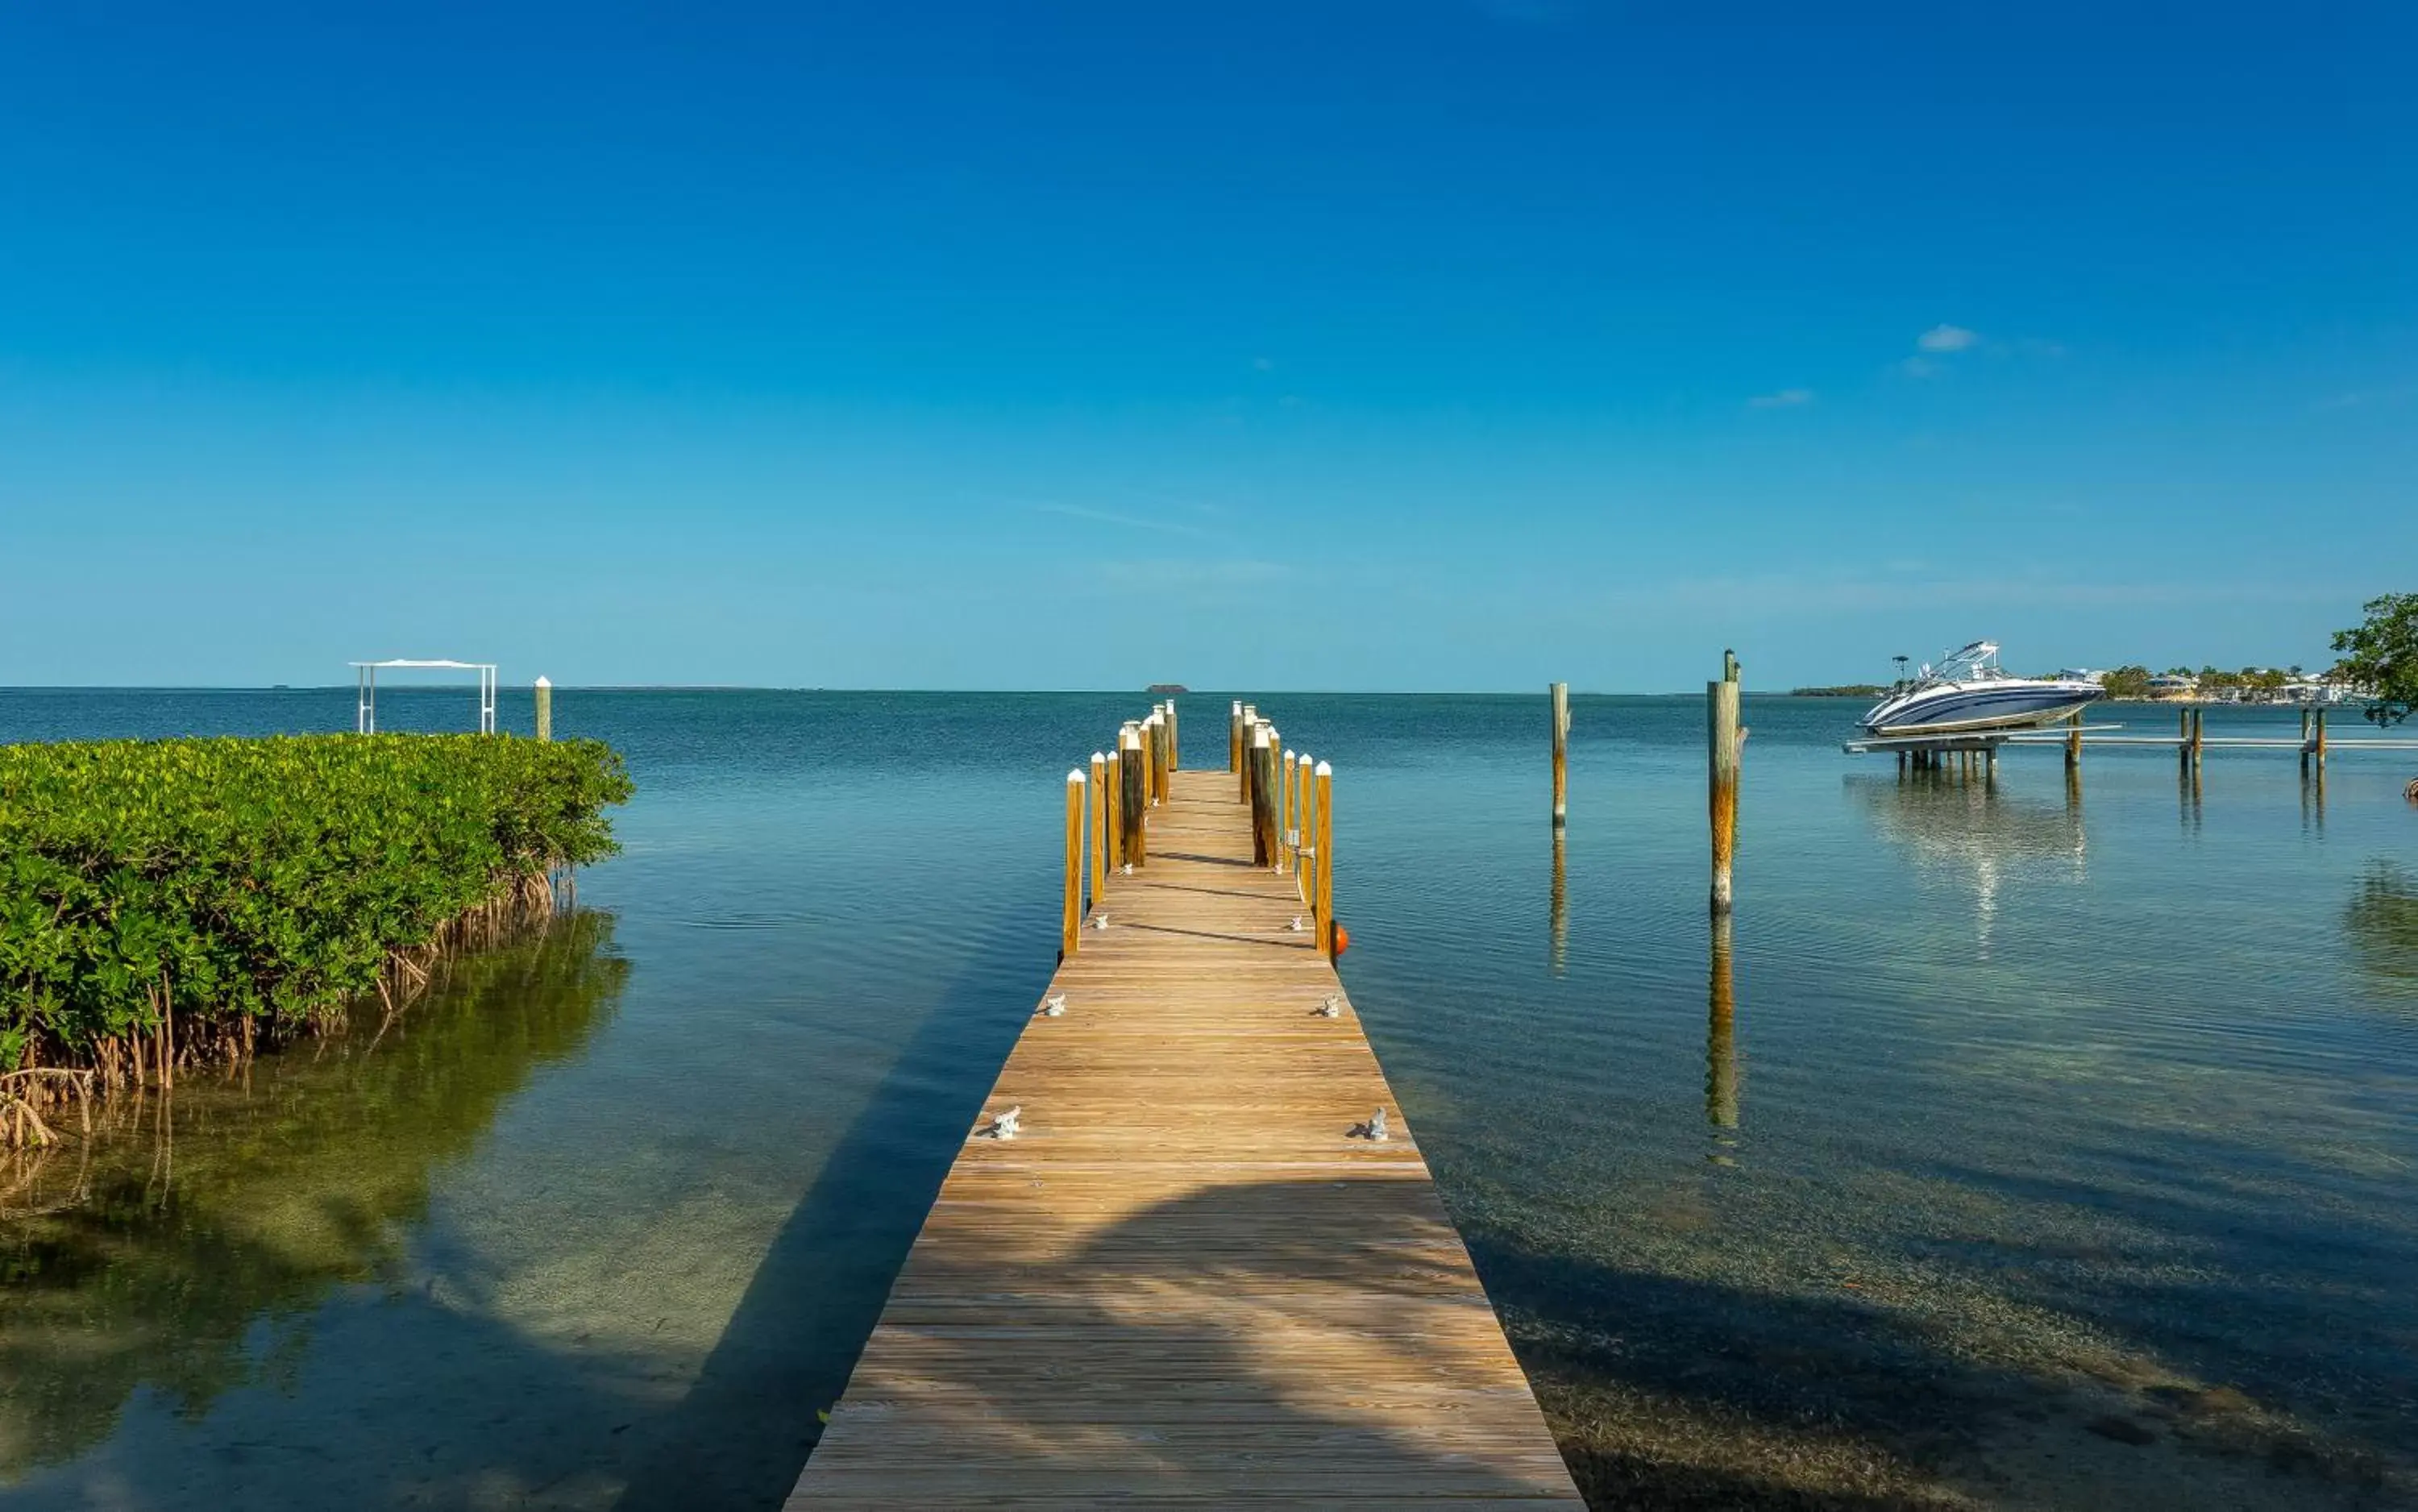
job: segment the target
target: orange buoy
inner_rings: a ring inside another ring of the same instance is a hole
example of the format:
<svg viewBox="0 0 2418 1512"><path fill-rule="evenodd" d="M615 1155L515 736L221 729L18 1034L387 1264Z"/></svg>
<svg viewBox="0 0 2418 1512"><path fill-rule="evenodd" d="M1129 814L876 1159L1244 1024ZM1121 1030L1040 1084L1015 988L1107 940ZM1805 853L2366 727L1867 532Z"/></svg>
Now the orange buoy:
<svg viewBox="0 0 2418 1512"><path fill-rule="evenodd" d="M1335 953L1339 955L1348 950L1350 942L1349 931L1339 924L1335 927Z"/></svg>

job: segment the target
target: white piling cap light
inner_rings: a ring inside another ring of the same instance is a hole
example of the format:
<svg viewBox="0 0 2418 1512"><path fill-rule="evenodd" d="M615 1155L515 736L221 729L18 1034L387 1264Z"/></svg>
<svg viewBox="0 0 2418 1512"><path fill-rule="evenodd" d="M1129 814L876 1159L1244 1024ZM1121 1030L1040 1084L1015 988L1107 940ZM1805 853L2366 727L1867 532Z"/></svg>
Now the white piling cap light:
<svg viewBox="0 0 2418 1512"><path fill-rule="evenodd" d="M1314 774L1320 777L1328 777L1332 775L1332 769L1330 764L1324 760L1317 762Z"/></svg>
<svg viewBox="0 0 2418 1512"><path fill-rule="evenodd" d="M1092 755L1091 759L1094 763L1104 764L1108 758L1105 753L1096 751Z"/></svg>
<svg viewBox="0 0 2418 1512"><path fill-rule="evenodd" d="M534 686L538 688L550 689L552 685L549 679L541 674L535 680Z"/></svg>
<svg viewBox="0 0 2418 1512"><path fill-rule="evenodd" d="M1069 771L1067 778L1069 785L1079 786L1087 783L1087 774L1078 770Z"/></svg>

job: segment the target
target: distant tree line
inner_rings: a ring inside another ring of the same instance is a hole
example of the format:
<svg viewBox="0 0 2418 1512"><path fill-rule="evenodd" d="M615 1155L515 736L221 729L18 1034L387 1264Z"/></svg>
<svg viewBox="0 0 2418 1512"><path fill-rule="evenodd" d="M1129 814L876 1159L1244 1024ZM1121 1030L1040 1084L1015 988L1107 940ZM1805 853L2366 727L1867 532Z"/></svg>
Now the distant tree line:
<svg viewBox="0 0 2418 1512"><path fill-rule="evenodd" d="M2153 675L2195 679L2200 691L2209 692L2229 689L2273 692L2301 679L2304 673L2299 664L2284 669L2246 666L2236 672L2223 670L2211 665L2196 670L2181 666L2170 667L2163 674L2156 674L2142 664L2129 664L2110 670L2101 680L2110 698L2140 698L2149 696Z"/></svg>

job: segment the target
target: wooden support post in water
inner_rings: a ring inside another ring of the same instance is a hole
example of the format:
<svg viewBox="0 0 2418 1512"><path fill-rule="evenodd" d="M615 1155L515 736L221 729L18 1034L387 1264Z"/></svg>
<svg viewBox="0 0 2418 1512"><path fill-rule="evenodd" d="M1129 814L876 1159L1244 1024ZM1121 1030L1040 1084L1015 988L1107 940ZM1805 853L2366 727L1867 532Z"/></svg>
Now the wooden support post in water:
<svg viewBox="0 0 2418 1512"><path fill-rule="evenodd" d="M1065 845L1062 926L1061 962L1076 954L1079 943L1081 899L1084 878L1084 812L1086 804L1086 776L1080 770L1068 772L1065 792L1064 837Z"/></svg>
<svg viewBox="0 0 2418 1512"><path fill-rule="evenodd" d="M549 679L542 675L534 682L535 722L535 739L541 742L551 741L551 698L552 685Z"/></svg>
<svg viewBox="0 0 2418 1512"><path fill-rule="evenodd" d="M1738 664L1733 653L1724 650L1724 678L1707 684L1708 716L1708 802L1711 831L1712 873L1710 894L1710 909L1716 916L1729 913L1733 906L1732 868L1735 850L1740 756Z"/></svg>
<svg viewBox="0 0 2418 1512"><path fill-rule="evenodd" d="M2305 708L2301 710L2300 717L2302 748L2300 757L2300 769L2304 778L2310 770L2313 741L2311 711Z"/></svg>
<svg viewBox="0 0 2418 1512"><path fill-rule="evenodd" d="M1272 867L1276 863L1276 753L1271 743L1271 728L1263 723L1254 729L1249 756L1251 773L1251 808L1255 864Z"/></svg>
<svg viewBox="0 0 2418 1512"><path fill-rule="evenodd" d="M1567 743L1569 727L1569 717L1567 682L1554 682L1550 685L1552 708L1552 769L1553 799L1552 822L1556 828L1566 824L1567 805Z"/></svg>
<svg viewBox="0 0 2418 1512"><path fill-rule="evenodd" d="M2082 750L2082 710L2076 710L2069 718L2069 729L2065 745L2065 764L2068 770L2078 769L2081 763Z"/></svg>
<svg viewBox="0 0 2418 1512"><path fill-rule="evenodd" d="M1120 753L1123 759L1121 832L1118 845L1122 866L1141 867L1146 862L1146 818L1149 802L1147 790L1149 779L1148 761L1140 729L1130 725L1120 737Z"/></svg>
<svg viewBox="0 0 2418 1512"><path fill-rule="evenodd" d="M1180 731L1175 702L1171 697L1165 705L1167 715L1168 766L1171 773L1180 769Z"/></svg>
<svg viewBox="0 0 2418 1512"><path fill-rule="evenodd" d="M1110 864L1108 854L1110 846L1109 817L1110 798L1109 792L1110 760L1104 753L1094 751L1090 759L1091 803L1090 808L1090 892L1093 909L1097 909L1104 894L1106 874Z"/></svg>
<svg viewBox="0 0 2418 1512"><path fill-rule="evenodd" d="M2326 761L2327 748L2326 710L2319 709L2314 711L2315 733L2314 738L2314 750L2316 764L2321 773Z"/></svg>
<svg viewBox="0 0 2418 1512"><path fill-rule="evenodd" d="M1316 831L1314 845L1316 855L1316 884L1313 911L1318 949L1331 961L1336 955L1336 924L1333 908L1334 846L1331 806L1331 765L1322 760L1314 768Z"/></svg>
<svg viewBox="0 0 2418 1512"><path fill-rule="evenodd" d="M2196 770L2202 763L2204 735L2204 709L2195 708L2192 711L2191 732L2189 745L2190 764Z"/></svg>
<svg viewBox="0 0 2418 1512"><path fill-rule="evenodd" d="M1230 771L1239 773L1243 766L1244 740L1243 705L1238 699L1232 702L1230 719Z"/></svg>

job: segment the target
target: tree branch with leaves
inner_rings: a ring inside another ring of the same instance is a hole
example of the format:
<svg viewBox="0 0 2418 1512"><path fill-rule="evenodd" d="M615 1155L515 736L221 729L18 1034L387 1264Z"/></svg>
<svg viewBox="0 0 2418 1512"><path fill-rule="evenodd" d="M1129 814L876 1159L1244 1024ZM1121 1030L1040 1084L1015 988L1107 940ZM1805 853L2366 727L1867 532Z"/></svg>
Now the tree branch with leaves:
<svg viewBox="0 0 2418 1512"><path fill-rule="evenodd" d="M2418 593L2389 593L2367 601L2363 606L2365 619L2360 626L2335 633L2331 647L2342 656L2333 675L2364 691L2366 718L2382 727L2397 724L2418 708Z"/></svg>

